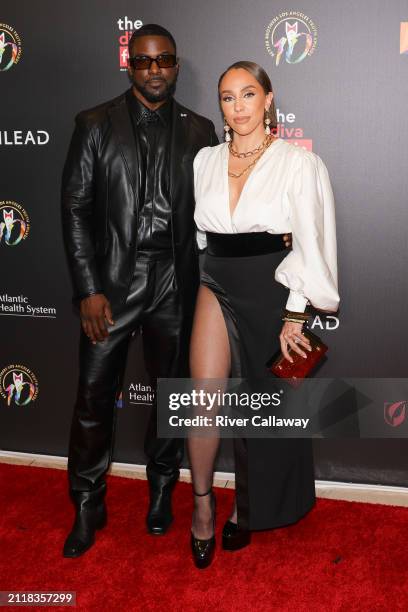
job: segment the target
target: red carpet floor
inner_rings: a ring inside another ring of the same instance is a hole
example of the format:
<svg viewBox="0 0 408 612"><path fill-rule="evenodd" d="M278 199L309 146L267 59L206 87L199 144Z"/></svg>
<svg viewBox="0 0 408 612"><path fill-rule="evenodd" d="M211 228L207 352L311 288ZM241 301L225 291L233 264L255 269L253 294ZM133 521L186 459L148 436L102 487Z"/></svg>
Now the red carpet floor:
<svg viewBox="0 0 408 612"><path fill-rule="evenodd" d="M145 532L144 519L147 503L147 487L146 482L115 477L109 477L108 496L109 525L98 534L96 545L82 558L75 560L61 558L61 550L64 538L72 523L73 511L67 500L65 471L0 464L0 590L77 591L77 610L142 611L275 611L369 611L408 610L408 509L321 499L305 519L288 528L255 533L251 545L239 552L229 553L218 549L212 566L202 571L195 569L190 558L189 539L191 492L189 484L177 484L174 500L176 519L167 536L154 538ZM232 497L232 491L216 489L218 502L218 545L222 525L228 514Z"/></svg>

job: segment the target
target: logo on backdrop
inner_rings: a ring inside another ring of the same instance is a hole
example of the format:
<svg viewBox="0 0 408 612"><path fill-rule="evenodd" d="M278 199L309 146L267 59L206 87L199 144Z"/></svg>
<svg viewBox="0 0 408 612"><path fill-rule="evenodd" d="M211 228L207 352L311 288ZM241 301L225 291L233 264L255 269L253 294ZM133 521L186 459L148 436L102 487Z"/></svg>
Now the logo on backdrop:
<svg viewBox="0 0 408 612"><path fill-rule="evenodd" d="M49 133L44 130L36 130L34 131L30 130L0 130L0 145L18 146L37 145L41 146L48 144L50 137Z"/></svg>
<svg viewBox="0 0 408 612"><path fill-rule="evenodd" d="M119 393L116 399L116 406L120 408L124 407L126 398L126 403L137 405L152 406L154 402L155 397L155 393L151 386L140 383L136 383L132 382L125 393L125 398L123 390Z"/></svg>
<svg viewBox="0 0 408 612"><path fill-rule="evenodd" d="M11 364L0 371L0 394L6 401L8 406L14 405L19 406L23 406L29 404L37 398L39 390L38 382L34 373L26 367L20 364Z"/></svg>
<svg viewBox="0 0 408 612"><path fill-rule="evenodd" d="M305 149L311 151L313 150L313 140L305 138L303 128L294 126L296 118L294 113L283 113L277 107L276 111L278 123L276 132L279 137L284 139L288 142Z"/></svg>
<svg viewBox="0 0 408 612"><path fill-rule="evenodd" d="M0 22L0 71L6 71L19 62L22 53L21 44L21 40L17 32L10 26Z"/></svg>
<svg viewBox="0 0 408 612"><path fill-rule="evenodd" d="M317 329L323 331L332 331L336 330L339 326L340 322L338 317L334 315L324 315L323 317L320 315L316 315L312 318L311 323L308 324L308 328L312 330L316 330Z"/></svg>
<svg viewBox="0 0 408 612"><path fill-rule="evenodd" d="M127 71L128 51L128 43L132 35L134 30L140 29L144 23L139 19L134 21L125 16L124 18L120 18L117 22L118 28L121 33L118 40L119 44L119 66L121 71Z"/></svg>
<svg viewBox="0 0 408 612"><path fill-rule="evenodd" d="M30 228L30 223L28 215L24 208L14 201L10 201L0 201L0 246L16 246L26 239L29 234Z"/></svg>
<svg viewBox="0 0 408 612"><path fill-rule="evenodd" d="M266 29L265 34L265 43L268 53L275 58L275 65L279 67L282 57L288 64L297 64L313 53L317 45L317 31L314 22L306 15L298 11L285 11L274 17Z"/></svg>
<svg viewBox="0 0 408 612"><path fill-rule="evenodd" d="M408 22L401 22L400 25L400 54L407 54L408 56Z"/></svg>
<svg viewBox="0 0 408 612"><path fill-rule="evenodd" d="M405 421L406 415L406 401L388 402L384 402L384 418L386 423L391 426L396 427L401 425Z"/></svg>
<svg viewBox="0 0 408 612"><path fill-rule="evenodd" d="M28 297L23 295L10 295L6 293L4 294L0 294L0 315L11 316L22 316L26 317L28 316L40 318L56 318L56 308L30 304Z"/></svg>

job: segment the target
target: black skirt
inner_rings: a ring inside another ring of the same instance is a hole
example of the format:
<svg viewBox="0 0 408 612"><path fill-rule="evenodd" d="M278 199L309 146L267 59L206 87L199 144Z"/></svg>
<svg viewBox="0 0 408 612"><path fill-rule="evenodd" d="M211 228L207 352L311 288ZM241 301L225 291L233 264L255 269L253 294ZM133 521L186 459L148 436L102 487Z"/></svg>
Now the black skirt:
<svg viewBox="0 0 408 612"><path fill-rule="evenodd" d="M265 365L269 358L280 349L279 336L283 324L280 318L288 296L288 290L274 279L275 270L288 253L284 246L282 235L273 235L264 233L227 235L207 233L208 248L205 257L200 284L207 286L217 297L222 310L228 333L232 361L231 377L260 378L268 374ZM311 509L315 502L315 490L312 440L300 438L244 439L234 438L234 450L238 520L239 527L255 530L280 527L297 521Z"/></svg>

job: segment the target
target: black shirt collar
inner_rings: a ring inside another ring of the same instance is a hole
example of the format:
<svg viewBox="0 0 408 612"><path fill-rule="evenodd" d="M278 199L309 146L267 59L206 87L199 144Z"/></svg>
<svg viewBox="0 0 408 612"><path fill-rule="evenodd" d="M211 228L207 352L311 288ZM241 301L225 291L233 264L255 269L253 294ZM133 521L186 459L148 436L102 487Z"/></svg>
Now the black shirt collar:
<svg viewBox="0 0 408 612"><path fill-rule="evenodd" d="M152 111L145 106L133 93L132 88L127 91L127 98L129 105L129 107L136 121L136 125L138 125L146 114L156 114L163 125L164 126L169 125L171 120L172 98L168 100L163 104L155 111Z"/></svg>

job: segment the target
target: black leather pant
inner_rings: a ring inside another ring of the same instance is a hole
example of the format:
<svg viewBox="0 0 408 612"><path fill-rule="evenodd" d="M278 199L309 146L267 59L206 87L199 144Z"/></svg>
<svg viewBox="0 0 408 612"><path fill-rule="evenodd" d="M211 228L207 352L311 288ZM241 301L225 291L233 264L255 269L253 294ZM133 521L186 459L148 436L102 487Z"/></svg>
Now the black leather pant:
<svg viewBox="0 0 408 612"><path fill-rule="evenodd" d="M109 337L103 341L93 345L81 329L80 343L80 369L78 391L72 422L69 449L68 472L71 491L94 491L104 487L105 474L111 462L115 416L115 398L123 380L129 343L133 331L141 326L146 368L154 386L158 377L170 377L187 376L186 367L188 356L189 327L183 319L179 293L174 289L174 267L172 258L159 259L138 255L127 301L122 311L114 317L115 325L109 327ZM183 455L184 441L180 439L157 439L157 406L153 406L152 412L145 439L145 452L148 458L147 470L150 475L155 473L169 475L177 474Z"/></svg>

